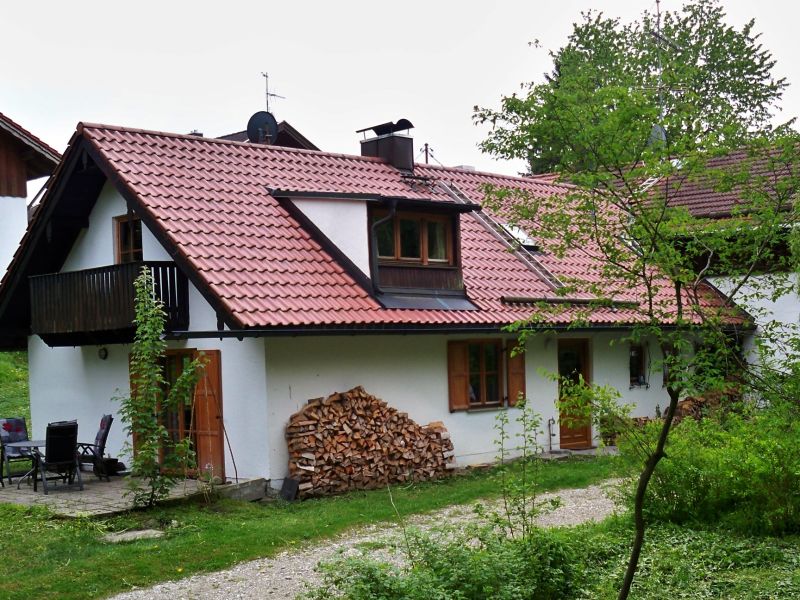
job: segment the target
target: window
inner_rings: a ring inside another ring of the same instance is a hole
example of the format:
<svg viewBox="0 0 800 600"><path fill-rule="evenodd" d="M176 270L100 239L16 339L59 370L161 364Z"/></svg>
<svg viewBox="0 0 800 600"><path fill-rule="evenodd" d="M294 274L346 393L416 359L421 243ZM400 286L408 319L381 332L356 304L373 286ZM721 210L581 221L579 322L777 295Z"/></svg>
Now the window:
<svg viewBox="0 0 800 600"><path fill-rule="evenodd" d="M116 260L117 264L143 261L142 240L142 224L140 219L129 215L114 218L116 250Z"/></svg>
<svg viewBox="0 0 800 600"><path fill-rule="evenodd" d="M448 342L448 368L450 411L496 407L515 404L520 395L525 396L524 353L512 356L515 344L498 339L479 340Z"/></svg>
<svg viewBox="0 0 800 600"><path fill-rule="evenodd" d="M381 262L405 263L417 265L453 265L452 218L444 215L397 212L391 219L379 225L376 231L378 257ZM387 217L388 211L376 211L371 218L373 223Z"/></svg>
<svg viewBox="0 0 800 600"><path fill-rule="evenodd" d="M670 382L670 363L673 359L672 360L672 355L674 351L672 345L665 345L663 349L662 368L662 387L666 388Z"/></svg>
<svg viewBox="0 0 800 600"><path fill-rule="evenodd" d="M631 344L629 351L629 365L630 387L650 387L647 378L647 372L645 359L646 351L644 347L640 344Z"/></svg>

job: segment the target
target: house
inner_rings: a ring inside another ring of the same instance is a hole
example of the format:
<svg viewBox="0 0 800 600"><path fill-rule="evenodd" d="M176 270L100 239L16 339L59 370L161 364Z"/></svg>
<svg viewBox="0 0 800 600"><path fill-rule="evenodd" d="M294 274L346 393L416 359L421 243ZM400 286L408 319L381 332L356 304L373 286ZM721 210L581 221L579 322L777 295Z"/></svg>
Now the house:
<svg viewBox="0 0 800 600"><path fill-rule="evenodd" d="M503 328L530 315L540 302L579 305L586 299L559 295L560 277L599 269L579 251L558 259L481 210L484 184L522 188L532 195L564 193L558 184L460 169L414 164L413 139L400 133L412 125L404 120L368 128L358 156L80 123L0 288L0 335L5 346L28 348L33 436L42 436L47 421L74 418L90 430L101 414L118 411L114 397L128 392L130 342L133 336L132 283L143 263L152 271L167 314L167 377L180 372L185 359L203 350L210 362L195 394L195 428L187 433L188 415L175 415L169 424L175 435L194 435L200 465L210 465L216 474L283 479L287 471L286 423L308 400L360 385L421 424L441 420L450 434L459 464L484 463L495 457L495 416L522 392L543 417L543 444L554 449L592 447L598 434L590 428L571 429L560 422L554 406L558 386L543 372L580 373L588 380L615 386L638 415L651 415L668 401L661 376L653 367L661 357L657 345L618 343L641 318L635 289L621 293L619 301L593 311L582 329L574 329L570 312L560 312L529 339L525 353L511 356L517 339ZM114 427L108 441L109 452L118 453L125 439L122 427ZM721 301L710 289L707 302Z"/></svg>
<svg viewBox="0 0 800 600"><path fill-rule="evenodd" d="M32 180L50 175L60 160L60 154L37 137L0 112L0 204L2 204L3 220L0 231L0 271L5 272L21 238L26 229L28 220L27 203L27 182Z"/></svg>
<svg viewBox="0 0 800 600"><path fill-rule="evenodd" d="M752 343L759 336L776 350L778 359L785 356L783 342L800 333L800 287L791 259L789 233L796 225L791 205L800 191L800 166L794 153L780 152L776 146L758 150L740 150L709 158L703 168L704 174L691 176L679 168L675 176L659 181L654 190L670 207L686 209L692 216L715 228L737 223L741 226L751 227L749 220L752 211L765 202L781 214L783 235L778 235L765 250L764 258L755 265L755 274L747 274L753 260L750 256L743 257L740 264L729 259L723 267L713 256L701 256L698 269L707 269L707 281L728 295L753 317L756 327L744 350L752 350ZM759 357L749 354L750 361L760 361ZM739 287L745 277L750 278Z"/></svg>

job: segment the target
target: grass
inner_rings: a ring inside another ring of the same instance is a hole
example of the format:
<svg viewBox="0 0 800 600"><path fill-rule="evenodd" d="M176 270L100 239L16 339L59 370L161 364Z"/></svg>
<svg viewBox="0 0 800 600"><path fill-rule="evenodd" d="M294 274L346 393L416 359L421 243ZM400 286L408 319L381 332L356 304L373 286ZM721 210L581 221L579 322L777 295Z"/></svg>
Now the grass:
<svg viewBox="0 0 800 600"><path fill-rule="evenodd" d="M229 501L221 501L206 505L182 505L129 514L106 520L65 520L54 518L44 510L0 505L0 528L3 532L3 547L14 551L4 552L0 567L0 599L11 596L29 598L55 597L69 599L100 597L129 589L133 585L142 586L199 572L219 570L245 560L269 556L292 547L333 536L355 526L394 520L395 514L386 490L374 490L290 504L258 504ZM399 512L403 515L425 512L496 496L499 490L493 471L478 471L440 481L392 488L392 496ZM540 471L541 491L590 485L614 475L615 460L605 457L596 459L577 458L546 463ZM158 526L166 531L165 538L113 545L100 541L104 532Z"/></svg>
<svg viewBox="0 0 800 600"><path fill-rule="evenodd" d="M28 373L27 356L25 352L0 352L0 418L17 417L25 417L29 424L30 416L28 386Z"/></svg>
<svg viewBox="0 0 800 600"><path fill-rule="evenodd" d="M649 528L639 570L630 597L637 600L688 599L711 599L762 600L800 597L800 536L788 536L784 538L748 536L734 533L718 527L691 527L657 523ZM562 532L563 538L575 548L586 569L583 579L587 582L580 597L603 599L616 598L622 579L632 537L630 520L621 518L613 518L597 525L588 525Z"/></svg>

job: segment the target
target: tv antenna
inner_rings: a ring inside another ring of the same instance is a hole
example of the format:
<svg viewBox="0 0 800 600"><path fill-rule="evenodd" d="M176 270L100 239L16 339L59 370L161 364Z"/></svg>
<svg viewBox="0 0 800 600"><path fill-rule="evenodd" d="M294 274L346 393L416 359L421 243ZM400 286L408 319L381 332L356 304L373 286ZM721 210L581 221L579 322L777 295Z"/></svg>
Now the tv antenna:
<svg viewBox="0 0 800 600"><path fill-rule="evenodd" d="M265 88L266 110L268 112L270 112L270 98L285 99L285 97L271 92L269 90L269 76L268 72L262 72L261 74L265 79Z"/></svg>
<svg viewBox="0 0 800 600"><path fill-rule="evenodd" d="M664 94L665 90L669 92L681 92L685 89L681 86L675 87L665 86L663 80L663 71L662 46L666 46L674 50L679 51L683 49L676 43L663 35L661 27L661 20L660 0L655 0L656 10L656 31L649 30L650 35L654 38L655 42L657 61L657 81L656 90L658 94L659 118L660 122L655 124L651 130L650 139L650 143L666 143L667 139L666 131L663 125L666 115L666 106Z"/></svg>

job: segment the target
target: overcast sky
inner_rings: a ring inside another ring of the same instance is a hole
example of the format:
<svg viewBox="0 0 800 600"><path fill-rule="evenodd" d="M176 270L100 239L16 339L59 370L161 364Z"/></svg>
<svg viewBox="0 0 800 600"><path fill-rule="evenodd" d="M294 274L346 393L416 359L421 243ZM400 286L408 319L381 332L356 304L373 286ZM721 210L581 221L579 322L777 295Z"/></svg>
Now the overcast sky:
<svg viewBox="0 0 800 600"><path fill-rule="evenodd" d="M107 1L5 1L0 17L0 110L59 150L64 149L79 120L182 133L196 129L211 137L244 129L250 114L265 108L263 71L269 71L271 90L287 98L271 102L276 118L288 121L324 151L359 153L357 129L405 116L417 126L412 132L418 150L426 141L444 165L470 164L480 169L512 174L523 169L520 163L493 160L476 148L487 130L474 126L471 119L474 105L498 107L500 95L513 93L523 81L539 80L551 66L546 50L562 46L581 10L594 7L629 21L655 2L627 0L428 1L381 2L331 1L185 2L140 0L126 3ZM731 24L740 25L753 16L764 43L777 60L775 73L800 86L797 25L800 9L795 2L730 0L724 2ZM793 84L785 95L783 117L800 115L800 92ZM682 2L663 0L662 9L677 9ZM541 40L540 50L527 45L533 39Z"/></svg>

